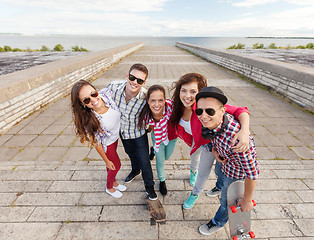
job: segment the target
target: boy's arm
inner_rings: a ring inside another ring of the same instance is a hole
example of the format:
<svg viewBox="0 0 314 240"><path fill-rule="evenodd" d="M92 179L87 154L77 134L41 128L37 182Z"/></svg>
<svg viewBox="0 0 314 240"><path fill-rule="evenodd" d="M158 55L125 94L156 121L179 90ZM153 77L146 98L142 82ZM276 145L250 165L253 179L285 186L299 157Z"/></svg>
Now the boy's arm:
<svg viewBox="0 0 314 240"><path fill-rule="evenodd" d="M241 205L241 209L244 213L246 211L250 211L253 207L252 198L253 200L253 194L255 189L256 183L257 180L253 180L246 177L244 183L245 187L244 192L244 197L239 202L240 207Z"/></svg>
<svg viewBox="0 0 314 240"><path fill-rule="evenodd" d="M238 117L239 122L241 126L241 128L239 132L235 134L231 141L232 145L232 150L235 152L244 152L248 150L249 146L249 125L250 121L249 114L246 112L242 112ZM236 145L236 143L238 139L238 143Z"/></svg>

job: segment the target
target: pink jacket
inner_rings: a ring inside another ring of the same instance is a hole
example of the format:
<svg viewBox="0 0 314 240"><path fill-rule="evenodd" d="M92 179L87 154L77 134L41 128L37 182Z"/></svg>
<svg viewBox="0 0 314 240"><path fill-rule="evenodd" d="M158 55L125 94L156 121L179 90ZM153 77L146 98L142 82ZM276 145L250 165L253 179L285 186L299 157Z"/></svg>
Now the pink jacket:
<svg viewBox="0 0 314 240"><path fill-rule="evenodd" d="M191 135L185 131L183 127L179 124L177 125L175 129L177 134L187 145L191 147L193 143L193 139L194 140L194 144L190 154L192 154L201 146L207 144L211 142L210 140L207 140L202 137L202 125L197 116L195 112L196 107L196 103L194 103L192 107L192 114L190 122L191 125L192 135ZM249 113L248 109L245 107L240 107L226 104L225 106L228 113L234 115L237 120L239 115L244 112Z"/></svg>

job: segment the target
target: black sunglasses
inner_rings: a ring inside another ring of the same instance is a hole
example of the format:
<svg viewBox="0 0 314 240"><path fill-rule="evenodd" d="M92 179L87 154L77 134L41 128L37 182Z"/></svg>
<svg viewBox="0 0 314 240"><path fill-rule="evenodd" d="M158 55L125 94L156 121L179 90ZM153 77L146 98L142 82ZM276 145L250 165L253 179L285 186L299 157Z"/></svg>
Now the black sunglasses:
<svg viewBox="0 0 314 240"><path fill-rule="evenodd" d="M137 83L141 85L146 81L139 78L136 78L136 77L130 74L129 75L129 80L132 81L137 80Z"/></svg>
<svg viewBox="0 0 314 240"><path fill-rule="evenodd" d="M202 108L197 108L196 110L195 108L195 112L198 116L202 115L203 111L205 110L206 113L210 116L214 116L216 114L216 110L212 108L200 109Z"/></svg>
<svg viewBox="0 0 314 240"><path fill-rule="evenodd" d="M90 97L88 97L84 99L83 102L83 103L87 105L88 104L89 104L91 100ZM94 98L96 98L98 96L98 92L96 91L90 94L90 96Z"/></svg>

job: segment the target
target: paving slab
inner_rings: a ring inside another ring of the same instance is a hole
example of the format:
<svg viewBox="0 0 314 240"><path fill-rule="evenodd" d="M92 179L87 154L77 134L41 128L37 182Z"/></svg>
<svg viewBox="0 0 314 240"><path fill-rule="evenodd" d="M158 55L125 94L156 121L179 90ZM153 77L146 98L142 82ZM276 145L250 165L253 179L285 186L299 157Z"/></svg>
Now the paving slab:
<svg viewBox="0 0 314 240"><path fill-rule="evenodd" d="M66 97L44 107L19 123L0 136L0 240L41 239L54 240L83 239L218 239L225 240L230 238L228 224L221 230L210 236L203 236L198 231L198 227L213 217L219 205L219 197L209 198L202 192L194 207L189 210L183 210L182 205L189 196L192 188L189 184L190 148L179 138L172 157L165 162L168 196L162 196L159 192L159 183L156 172L156 160L151 161L153 170L156 191L167 213L167 224L152 226L145 202L146 195L141 175L129 184L121 199L114 199L105 193L106 181L106 165L95 150L81 143L75 135L70 107L70 98ZM165 86L167 94L170 98L172 83L188 72L196 72L206 76L208 84L220 87L228 96L230 104L249 107L250 115L250 127L256 142L258 159L261 172L254 195L257 205L252 213L252 227L257 239L270 240L314 239L313 227L314 171L314 120L313 116L286 102L280 98L240 78L235 73L172 46L146 46L135 53L125 58L98 78L92 83L99 89L108 85L111 81L124 79L130 66L136 62L141 62L148 67L149 75L146 87L158 83ZM119 140L118 151L122 165L116 179L121 183L130 171L130 162ZM215 185L216 177L212 171L204 187L204 191L211 189Z"/></svg>

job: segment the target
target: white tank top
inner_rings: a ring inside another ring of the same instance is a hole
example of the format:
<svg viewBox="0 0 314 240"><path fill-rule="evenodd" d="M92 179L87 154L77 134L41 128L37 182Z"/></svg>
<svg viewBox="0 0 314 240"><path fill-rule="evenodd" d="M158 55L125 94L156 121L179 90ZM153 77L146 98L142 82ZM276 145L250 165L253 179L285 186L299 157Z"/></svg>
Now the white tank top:
<svg viewBox="0 0 314 240"><path fill-rule="evenodd" d="M181 118L179 123L185 130L185 131L191 135L192 135L191 127L190 122L191 121L186 121Z"/></svg>
<svg viewBox="0 0 314 240"><path fill-rule="evenodd" d="M113 108L109 108L107 112L103 114L101 114L102 117L100 123L103 127L105 129L111 133L111 135L107 141L106 140L106 145L108 146L115 142L119 137L120 123L120 112L112 109Z"/></svg>

